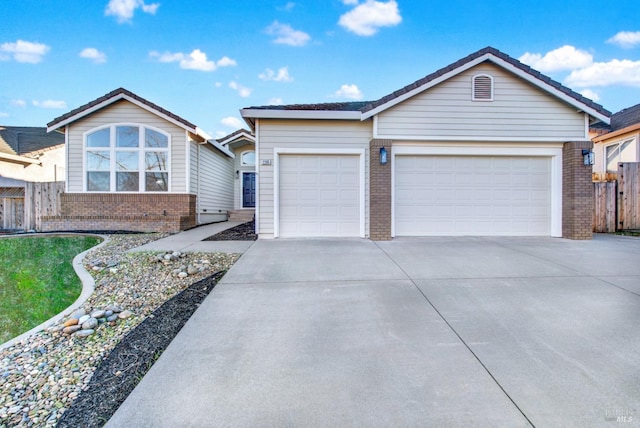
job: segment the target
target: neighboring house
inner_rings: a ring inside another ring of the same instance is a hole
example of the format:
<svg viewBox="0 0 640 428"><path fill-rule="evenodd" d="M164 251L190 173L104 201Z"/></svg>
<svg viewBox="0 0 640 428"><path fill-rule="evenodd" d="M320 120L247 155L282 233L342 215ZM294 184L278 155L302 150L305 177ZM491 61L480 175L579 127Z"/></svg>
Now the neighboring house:
<svg viewBox="0 0 640 428"><path fill-rule="evenodd" d="M255 139L251 132L244 129L240 129L216 141L235 154L235 161L233 169L234 173L234 183L233 187L234 197L234 210L230 215L230 220L245 220L249 221L253 219L255 210L256 192L256 170Z"/></svg>
<svg viewBox="0 0 640 428"><path fill-rule="evenodd" d="M600 123L592 125L594 148L593 146L594 157L593 172L595 181L607 181L614 180L618 171L618 162L640 162L640 104L619 111L611 116L610 124Z"/></svg>
<svg viewBox="0 0 640 428"><path fill-rule="evenodd" d="M214 140L192 123L125 89L120 88L63 115L48 123L48 130L65 134L67 163L66 190L61 199L61 215L43 218L43 230L124 230L177 232L200 224L226 220L229 210L233 209L233 176L234 154Z"/></svg>
<svg viewBox="0 0 640 428"><path fill-rule="evenodd" d="M26 182L51 182L64 180L65 167L64 150L64 137L59 134L48 134L46 128L41 127L0 126L0 187L20 187Z"/></svg>
<svg viewBox="0 0 640 428"><path fill-rule="evenodd" d="M459 235L535 235L587 239L591 237L593 197L590 168L583 165L582 149L591 149L589 125L598 121L609 123L610 113L599 105L494 48L487 47L374 102L363 102L249 107L240 111L255 133L257 179L256 228L260 238L334 236L389 239L395 236Z"/></svg>

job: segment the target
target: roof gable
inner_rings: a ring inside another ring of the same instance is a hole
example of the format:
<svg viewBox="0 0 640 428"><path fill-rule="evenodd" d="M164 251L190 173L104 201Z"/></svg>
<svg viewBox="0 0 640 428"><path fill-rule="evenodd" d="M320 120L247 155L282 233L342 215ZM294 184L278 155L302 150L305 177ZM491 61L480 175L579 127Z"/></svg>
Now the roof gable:
<svg viewBox="0 0 640 428"><path fill-rule="evenodd" d="M579 94L515 59L491 47L487 47L434 72L368 105L362 109L362 120L371 117L378 113L394 106L448 79L474 67L486 61L490 62L516 75L568 104L585 112L595 118L608 123L611 113L595 102Z"/></svg>
<svg viewBox="0 0 640 428"><path fill-rule="evenodd" d="M242 115L249 124L253 125L253 118L329 119L366 120L385 110L394 106L444 81L484 62L489 61L532 84L567 104L587 113L595 119L608 123L611 113L602 106L563 85L547 76L492 47L487 47L465 57L373 102L351 102L248 107L241 110Z"/></svg>
<svg viewBox="0 0 640 428"><path fill-rule="evenodd" d="M139 96L124 88L119 88L114 90L53 120L47 124L47 131L50 132L78 120L121 100L126 100L186 130L187 131L200 136L205 140L211 139L208 135L201 130L194 124L167 110Z"/></svg>

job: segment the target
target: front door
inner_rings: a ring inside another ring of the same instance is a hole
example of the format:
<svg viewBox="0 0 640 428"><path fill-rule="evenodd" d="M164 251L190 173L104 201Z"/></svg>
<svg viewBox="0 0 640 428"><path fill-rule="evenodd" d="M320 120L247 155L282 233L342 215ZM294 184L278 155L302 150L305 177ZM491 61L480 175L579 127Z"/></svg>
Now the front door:
<svg viewBox="0 0 640 428"><path fill-rule="evenodd" d="M256 172L243 172L242 184L243 192L242 204L243 208L255 208L255 196Z"/></svg>

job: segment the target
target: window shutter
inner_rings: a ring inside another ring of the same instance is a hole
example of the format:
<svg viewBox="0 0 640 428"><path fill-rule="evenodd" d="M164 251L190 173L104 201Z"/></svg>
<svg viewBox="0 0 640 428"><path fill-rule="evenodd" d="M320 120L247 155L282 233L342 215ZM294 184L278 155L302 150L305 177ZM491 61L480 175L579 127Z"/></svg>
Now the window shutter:
<svg viewBox="0 0 640 428"><path fill-rule="evenodd" d="M473 77L473 100L482 100L489 101L493 100L493 80L491 76L485 75L478 75Z"/></svg>

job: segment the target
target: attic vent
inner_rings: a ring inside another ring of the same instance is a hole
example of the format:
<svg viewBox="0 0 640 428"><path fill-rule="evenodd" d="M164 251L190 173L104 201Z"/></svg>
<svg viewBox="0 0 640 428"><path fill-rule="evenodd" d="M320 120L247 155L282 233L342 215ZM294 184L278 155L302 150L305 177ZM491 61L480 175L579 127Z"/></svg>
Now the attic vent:
<svg viewBox="0 0 640 428"><path fill-rule="evenodd" d="M484 75L477 75L473 77L473 100L482 101L493 101L493 79L491 76L482 74Z"/></svg>

